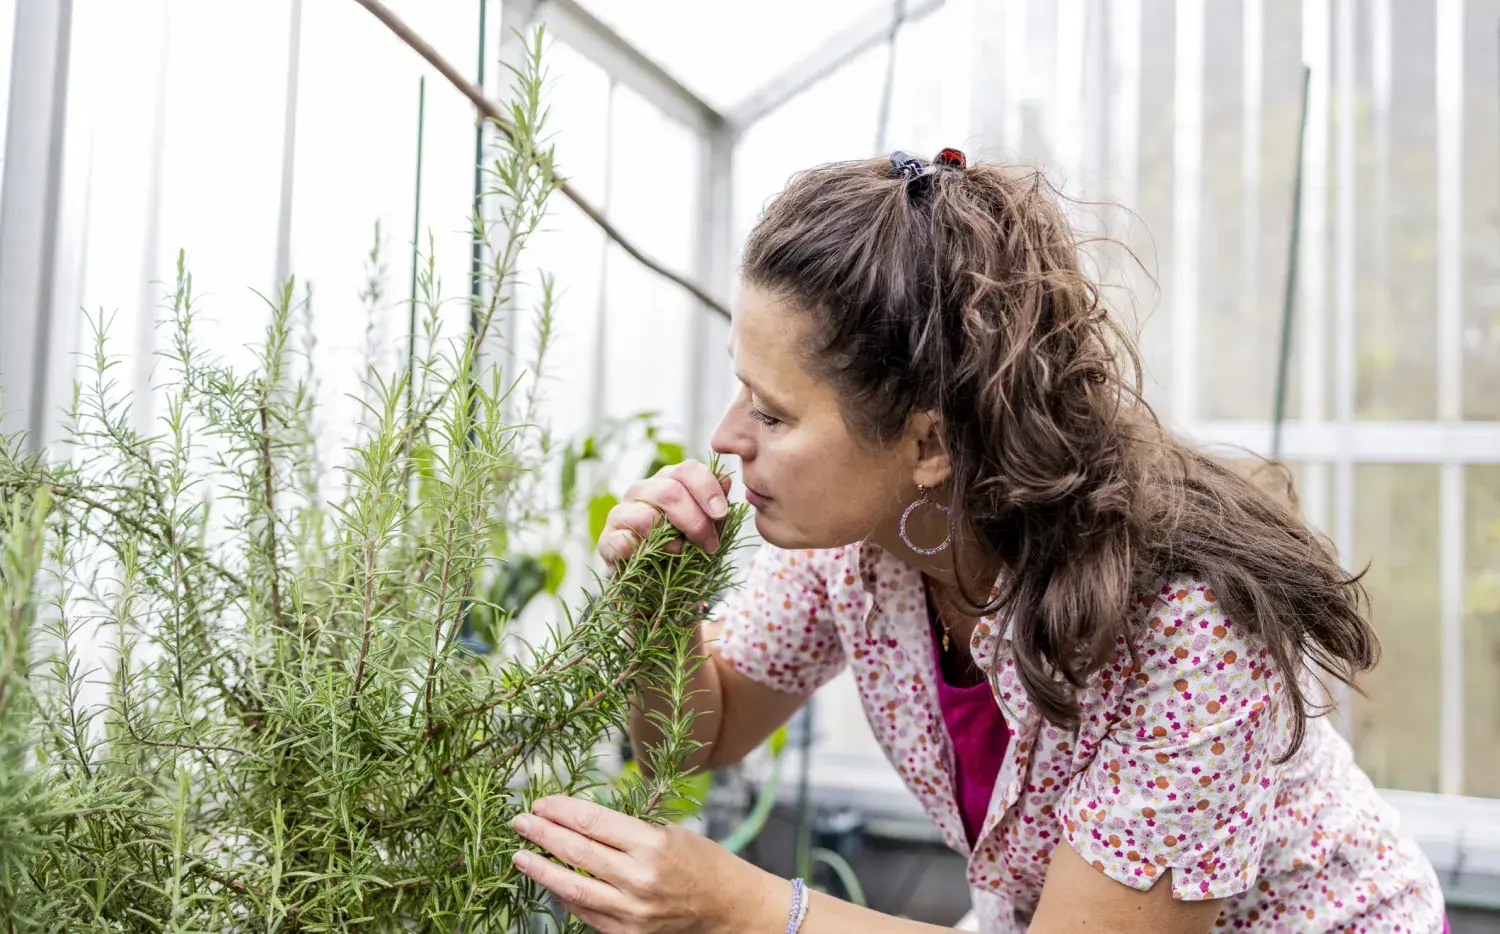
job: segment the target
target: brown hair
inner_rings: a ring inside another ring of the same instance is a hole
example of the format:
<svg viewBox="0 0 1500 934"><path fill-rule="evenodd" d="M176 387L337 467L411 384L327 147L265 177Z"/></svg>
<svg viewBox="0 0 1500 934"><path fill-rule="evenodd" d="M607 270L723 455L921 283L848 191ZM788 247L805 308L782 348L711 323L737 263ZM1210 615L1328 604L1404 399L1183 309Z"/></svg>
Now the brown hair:
<svg viewBox="0 0 1500 934"><path fill-rule="evenodd" d="M1170 576L1193 573L1211 584L1226 612L1264 641L1283 677L1296 731L1287 757L1301 745L1310 706L1301 676L1308 662L1348 685L1379 656L1378 638L1362 613L1364 590L1296 514L1238 471L1171 437L1141 397L1139 358L1131 338L1109 318L1097 287L1079 267L1079 239L1063 215L1058 194L1040 172L982 164L905 176L881 159L826 165L802 173L771 203L748 240L743 271L746 282L770 290L812 317L816 339L808 354L816 370L837 387L846 420L857 437L877 445L897 438L917 412L937 411L952 468L952 522L1004 569L999 597L978 608L1009 613L1017 668L1033 701L1055 725L1077 723L1076 690L1113 655L1119 636L1134 644L1132 607Z"/></svg>

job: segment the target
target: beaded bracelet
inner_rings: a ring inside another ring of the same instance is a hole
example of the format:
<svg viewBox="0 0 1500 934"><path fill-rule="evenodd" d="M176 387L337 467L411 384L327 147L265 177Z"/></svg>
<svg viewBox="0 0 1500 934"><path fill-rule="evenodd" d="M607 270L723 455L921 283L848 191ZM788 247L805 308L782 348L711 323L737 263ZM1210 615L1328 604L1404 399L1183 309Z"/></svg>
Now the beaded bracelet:
<svg viewBox="0 0 1500 934"><path fill-rule="evenodd" d="M806 916L810 901L803 878L793 878L792 883L793 890L791 907L785 934L798 934Z"/></svg>

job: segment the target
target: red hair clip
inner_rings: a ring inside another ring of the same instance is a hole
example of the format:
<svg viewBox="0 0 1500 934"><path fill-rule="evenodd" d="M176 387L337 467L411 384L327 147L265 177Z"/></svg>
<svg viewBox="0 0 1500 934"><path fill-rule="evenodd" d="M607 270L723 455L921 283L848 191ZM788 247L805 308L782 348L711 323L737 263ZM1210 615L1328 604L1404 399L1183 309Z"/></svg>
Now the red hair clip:
<svg viewBox="0 0 1500 934"><path fill-rule="evenodd" d="M965 170L967 164L967 160L965 155L961 150L953 148L942 148L932 161L936 165L943 165Z"/></svg>

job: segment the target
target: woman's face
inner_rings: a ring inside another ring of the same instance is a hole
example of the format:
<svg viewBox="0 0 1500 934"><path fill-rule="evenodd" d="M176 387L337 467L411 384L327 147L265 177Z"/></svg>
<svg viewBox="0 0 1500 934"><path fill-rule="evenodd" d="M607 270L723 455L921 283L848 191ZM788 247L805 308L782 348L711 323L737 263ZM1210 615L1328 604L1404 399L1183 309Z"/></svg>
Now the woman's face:
<svg viewBox="0 0 1500 934"><path fill-rule="evenodd" d="M741 295L731 331L730 349L741 388L717 428L711 443L715 451L740 458L747 499L756 510L757 529L765 540L781 548L832 548L863 540L890 540L900 515L915 493L917 482L937 486L928 476L930 465L918 439L905 437L886 447L861 443L846 427L833 386L810 373L804 355L808 337L806 318L769 291L747 286Z"/></svg>

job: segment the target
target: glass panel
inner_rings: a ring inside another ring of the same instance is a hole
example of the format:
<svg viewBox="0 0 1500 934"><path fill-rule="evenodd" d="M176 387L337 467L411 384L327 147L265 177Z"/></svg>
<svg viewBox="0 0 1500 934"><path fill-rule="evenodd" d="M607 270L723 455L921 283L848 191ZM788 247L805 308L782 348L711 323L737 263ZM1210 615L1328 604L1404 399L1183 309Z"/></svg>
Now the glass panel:
<svg viewBox="0 0 1500 934"><path fill-rule="evenodd" d="M606 298L607 315L600 339L606 341L606 414L621 417L648 410L660 413L669 428L680 435L685 427L689 315L703 313L684 290L628 258L617 246L610 246ZM611 212L622 230L644 251L672 269L691 269L700 140L688 130L666 117L634 92L620 86L615 92L610 170L616 183L611 193ZM661 181L664 170L671 182Z"/></svg>
<svg viewBox="0 0 1500 934"><path fill-rule="evenodd" d="M899 35L889 123L884 137L886 149L901 148L929 158L946 145L969 150L977 140L967 135L971 117L970 104L975 83L971 70L971 43L955 39L964 35L967 24L959 18L965 11L961 4L947 4L920 20L903 27ZM880 143L878 127L872 122L869 138L872 148ZM859 154L861 136L849 139L850 151ZM969 151L970 160L994 157L981 151Z"/></svg>
<svg viewBox="0 0 1500 934"><path fill-rule="evenodd" d="M1495 22L1500 19L1500 0L1467 0L1465 12L1463 219L1464 285L1463 356L1463 417L1467 419L1500 419L1500 229L1495 225L1500 213L1500 122L1500 62L1495 55Z"/></svg>
<svg viewBox="0 0 1500 934"><path fill-rule="evenodd" d="M1352 697L1353 738L1358 761L1378 787L1435 792L1438 786L1439 698L1440 645L1438 635L1439 582L1438 553L1438 468L1428 465L1358 465L1355 480L1355 567L1369 567L1364 580L1371 600L1372 619L1382 641L1383 661L1362 681L1369 697Z"/></svg>
<svg viewBox="0 0 1500 934"><path fill-rule="evenodd" d="M340 451L353 441L360 414L362 367L368 356L386 370L404 369L414 249L423 267L432 256L445 306L442 324L446 334L457 335L467 328L476 132L473 106L378 22L355 4L303 4L294 173L291 270L300 285L311 287L321 421L327 436L327 450ZM431 4L398 10L416 30L466 71L474 68L478 12L469 5ZM379 223L383 295L372 318L361 295L369 276L367 257ZM272 185L267 202L274 226L280 179L280 150L259 154L259 184ZM419 84L426 77L422 119L422 178L417 177ZM238 297L248 278L222 297ZM260 236L274 250L275 230ZM362 93L349 95L350 80L356 81ZM262 327L263 318L247 316L252 327ZM420 218L415 217L420 184Z"/></svg>
<svg viewBox="0 0 1500 934"><path fill-rule="evenodd" d="M1384 257L1375 256L1362 288L1357 331L1356 416L1367 419L1432 419L1436 412L1435 340L1431 321L1436 294L1436 218L1435 7L1424 0L1397 0L1391 4L1391 74L1375 81L1388 81L1391 96L1388 141L1381 140L1379 121L1375 128L1376 190L1365 225L1382 230ZM1383 122L1377 102L1375 119Z"/></svg>
<svg viewBox="0 0 1500 934"><path fill-rule="evenodd" d="M733 242L739 250L767 200L782 190L793 173L824 162L850 158L867 152L873 142L879 110L879 94L886 61L885 49L878 47L867 52L750 128L737 143L735 154L734 200L735 218Z"/></svg>
<svg viewBox="0 0 1500 934"><path fill-rule="evenodd" d="M604 237L598 227L561 194L554 196L549 217L532 242L532 250L524 264L515 309L523 325L520 340L522 362L533 359L536 340L530 313L540 296L537 271L555 276L559 289L554 298L554 316L549 355L543 366L545 375L541 410L559 442L578 438L599 413L595 411L597 383L601 377L595 366L601 316L601 293L607 273ZM610 189L622 181L618 169L610 177L610 79L601 69L561 42L552 44L546 64L550 75L548 131L553 135L558 167L584 196L611 216L615 213Z"/></svg>
<svg viewBox="0 0 1500 934"><path fill-rule="evenodd" d="M726 108L759 88L762 84L810 56L838 32L871 14L890 12L891 0L759 0L755 3L705 3L700 0L583 0L582 5L628 42L664 68L711 105Z"/></svg>
<svg viewBox="0 0 1500 934"><path fill-rule="evenodd" d="M1500 798L1500 465L1476 465L1466 469L1466 547L1464 679L1464 794Z"/></svg>
<svg viewBox="0 0 1500 934"><path fill-rule="evenodd" d="M170 46L165 87L165 127L160 158L161 190L159 205L161 255L151 279L170 282L177 248L185 248L194 273L195 292L210 297L199 340L223 353L228 363L243 365L251 360L250 346L262 339L267 316L265 304L250 289L274 289L285 116L290 7L288 0L269 3L178 4L171 5ZM203 75L257 75L257 80L206 81Z"/></svg>

